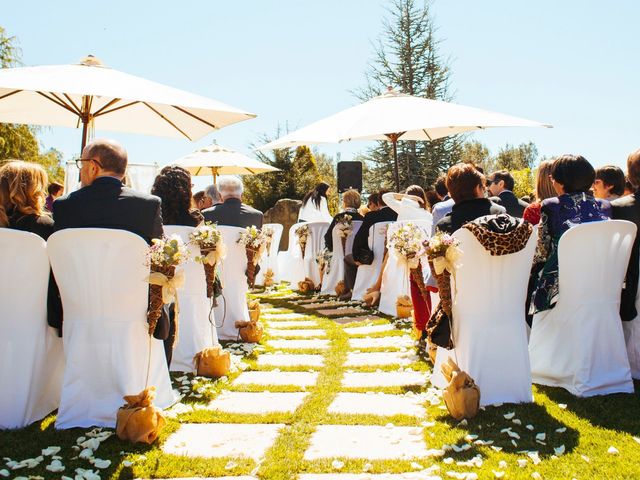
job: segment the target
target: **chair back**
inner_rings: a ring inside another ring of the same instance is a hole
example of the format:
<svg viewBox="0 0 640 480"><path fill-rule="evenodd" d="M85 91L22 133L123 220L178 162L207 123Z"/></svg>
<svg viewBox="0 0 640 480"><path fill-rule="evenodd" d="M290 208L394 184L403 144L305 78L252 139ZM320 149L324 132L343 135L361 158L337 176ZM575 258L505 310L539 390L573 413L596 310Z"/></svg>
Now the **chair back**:
<svg viewBox="0 0 640 480"><path fill-rule="evenodd" d="M196 257L201 255L200 249L197 245L190 243L190 235L195 227L172 225L164 225L164 232L166 236L177 235L188 245L189 259L179 267L184 271L185 281L184 286L178 290L179 305L178 340L173 349L170 370L175 371L195 372L194 356L204 349L218 343L215 325L215 316L211 306L211 302L207 296L206 278L203 265L195 261Z"/></svg>
<svg viewBox="0 0 640 480"><path fill-rule="evenodd" d="M245 247L237 243L241 233L245 231L244 228L229 226L218 226L226 249L226 255L222 262L221 276L222 294L218 299L218 305L215 309L215 314L218 338L222 340L236 340L238 336L238 330L235 326L235 321L245 321L249 320L247 301L248 284L245 272L247 268L247 261Z"/></svg>
<svg viewBox="0 0 640 480"><path fill-rule="evenodd" d="M344 280L344 262L345 252L343 252L342 241L340 236L339 229L335 228L332 231L332 240L333 248L329 271L324 273L321 290L320 294L335 294L335 288L338 282ZM354 238L363 221L352 221L352 231L346 239L345 245L347 253L351 253Z"/></svg>
<svg viewBox="0 0 640 480"><path fill-rule="evenodd" d="M379 310L385 314L395 316L396 314L396 302L398 297L404 295L410 296L409 270L405 263L389 252L387 263L383 274ZM425 220L408 220L398 221L388 228L386 239L387 243L394 229L411 223L425 232L427 238L430 237L431 227L431 220L427 219Z"/></svg>
<svg viewBox="0 0 640 480"><path fill-rule="evenodd" d="M303 269L301 250L295 234L296 229L307 222L298 222L291 226L288 233L288 249L285 251L278 252L277 260L278 270L276 281L285 281L289 282L295 287L299 281L304 280L304 267Z"/></svg>
<svg viewBox="0 0 640 480"><path fill-rule="evenodd" d="M367 289L371 287L376 281L380 273L384 256L386 241L387 230L390 224L395 222L380 222L373 225L369 228L368 243L369 247L373 252L374 258L372 264L359 266L357 273L352 295L352 300L362 301Z"/></svg>
<svg viewBox="0 0 640 480"><path fill-rule="evenodd" d="M320 284L320 273L316 258L319 252L325 248L325 244L324 237L330 224L327 222L308 222L309 232L309 238L308 238L305 250L305 257L303 261L304 271L305 278L310 278L316 286Z"/></svg>
<svg viewBox="0 0 640 480"><path fill-rule="evenodd" d="M21 428L40 419L57 408L59 403L64 361L61 341L54 330L47 323L47 298L50 270L45 241L35 234L0 227L0 302L3 310L0 316L0 380L5 394L0 395L0 429Z"/></svg>
<svg viewBox="0 0 640 480"><path fill-rule="evenodd" d="M63 230L53 234L48 240L47 249L55 277L59 286L64 312L63 338L66 358L63 389L55 428L99 426L113 427L123 396L137 394L147 386L147 369L149 384L157 388L156 405L163 408L174 401L162 342L151 338L148 333L147 312L149 287L147 280L149 268L146 264L147 243L140 237L124 230L92 228Z"/></svg>
<svg viewBox="0 0 640 480"><path fill-rule="evenodd" d="M256 278L256 284L260 285L264 285L264 275L270 268L273 272L274 276L274 281L279 281L278 262L277 260L280 241L283 233L283 225L275 223L263 224L263 228L268 227L273 228L273 234L270 248L266 250L260 261L260 270Z"/></svg>
<svg viewBox="0 0 640 480"><path fill-rule="evenodd" d="M534 229L525 247L517 252L505 255L491 255L468 229L462 228L453 233L460 242L461 256L452 281L452 296L453 338L459 366L474 378L481 390L481 405L512 402L532 402L531 383L531 373L528 354L525 315L525 301L530 270L537 241L537 229Z"/></svg>

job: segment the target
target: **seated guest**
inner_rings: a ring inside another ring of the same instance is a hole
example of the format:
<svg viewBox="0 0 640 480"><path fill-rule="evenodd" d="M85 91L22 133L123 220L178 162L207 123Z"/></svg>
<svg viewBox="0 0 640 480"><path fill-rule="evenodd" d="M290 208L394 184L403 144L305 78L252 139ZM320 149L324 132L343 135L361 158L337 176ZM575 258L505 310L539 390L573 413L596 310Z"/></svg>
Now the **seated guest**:
<svg viewBox="0 0 640 480"><path fill-rule="evenodd" d="M387 192L384 190L378 193L376 206L376 210L371 211L365 215L361 226L354 238L352 254L345 256L345 285L347 292L341 297L350 298L353 287L355 283L355 279L357 272L357 267L362 264L371 264L373 261L373 252L368 246L369 230L375 223L396 221L398 214L385 204L382 200L382 196Z"/></svg>
<svg viewBox="0 0 640 480"><path fill-rule="evenodd" d="M79 169L82 188L58 199L53 204L54 227L56 231L71 228L85 228L94 227L126 230L140 236L150 245L152 238L160 238L163 234L160 199L123 186L122 182L127 168L127 152L120 144L112 140L96 139L83 148L82 157L75 162Z"/></svg>
<svg viewBox="0 0 640 480"><path fill-rule="evenodd" d="M249 206L242 203L243 186L240 179L232 176L220 178L217 187L223 202L203 211L205 220L226 226L244 227L254 226L261 229L263 222L263 213Z"/></svg>
<svg viewBox="0 0 640 480"><path fill-rule="evenodd" d="M193 205L201 211L212 206L209 199L204 191L197 191L193 196Z"/></svg>
<svg viewBox="0 0 640 480"><path fill-rule="evenodd" d="M491 200L505 207L508 214L515 217L522 218L524 210L529 204L517 198L513 192L515 184L513 176L507 170L502 170L493 173L487 180L487 187L490 195L498 198Z"/></svg>
<svg viewBox="0 0 640 480"><path fill-rule="evenodd" d="M205 188L205 194L209 199L210 204L206 208L220 204L222 201L220 193L216 185L212 184Z"/></svg>
<svg viewBox="0 0 640 480"><path fill-rule="evenodd" d="M15 160L7 163L0 167L0 227L4 227L36 234L45 240L54 232L54 224L52 218L44 209L45 201L45 187L48 183L47 172L39 165L34 163ZM48 324L57 329L60 336L62 327L62 305L55 279L50 274L47 303Z"/></svg>
<svg viewBox="0 0 640 480"><path fill-rule="evenodd" d="M191 208L191 176L189 172L180 166L165 166L156 177L150 193L161 199L162 216L164 225L178 225L195 227L203 221L203 217L199 210ZM175 304L168 307L169 317L168 331L164 340L164 346L167 365L171 365L173 349L176 339Z"/></svg>
<svg viewBox="0 0 640 480"><path fill-rule="evenodd" d="M553 185L558 196L542 201L538 245L534 262L543 262L544 265L537 280L531 303L533 314L553 308L557 301L559 292L558 257L558 247L561 236L571 227L583 223L606 220L611 216L611 206L608 201L593 198L589 191L595 179L595 170L583 156L563 155L554 161L551 172Z"/></svg>
<svg viewBox="0 0 640 480"><path fill-rule="evenodd" d="M608 200L609 201L615 200L624 195L625 187L625 176L623 170L616 166L611 165L598 168L595 174L595 180L593 184L593 193L595 198Z"/></svg>
<svg viewBox="0 0 640 480"><path fill-rule="evenodd" d="M435 205L441 202L440 196L437 194L435 190L431 189L428 190L424 192L427 200L427 209L431 212L432 212Z"/></svg>
<svg viewBox="0 0 640 480"><path fill-rule="evenodd" d="M484 190L485 180L484 176L474 165L466 163L459 163L448 169L446 184L450 195L454 203L450 212L436 224L436 230L448 233L453 233L467 222L486 215L505 213L505 208L496 204L484 197Z"/></svg>
<svg viewBox="0 0 640 480"><path fill-rule="evenodd" d="M397 221L412 220L427 220L431 221L432 217L430 212L427 209L427 205L426 196L423 188L417 185L412 185L406 189L405 193L398 193L388 192L383 195L382 199L385 204L391 208L398 214Z"/></svg>
<svg viewBox="0 0 640 480"><path fill-rule="evenodd" d="M627 162L627 168L629 181L637 188L635 192L630 195L615 200L611 203L612 207L612 215L614 219L618 219L630 221L637 225L638 229L632 249L621 298L620 314L623 321L630 321L635 319L638 313L636 309L636 297L638 289L639 279L640 239L640 149L629 155Z"/></svg>
<svg viewBox="0 0 640 480"><path fill-rule="evenodd" d="M450 212L455 202L450 196L446 186L446 175L441 175L436 181L434 186L435 190L441 197L441 201L432 207L432 211L433 221L431 235L435 233L436 224Z"/></svg>
<svg viewBox="0 0 640 480"><path fill-rule="evenodd" d="M197 226L202 222L203 216L199 210L191 207L191 175L187 170L179 166L166 166L160 172L155 179L154 183L151 190L151 194L155 195L161 199L162 216L164 225L170 225Z"/></svg>
<svg viewBox="0 0 640 480"><path fill-rule="evenodd" d="M533 225L537 225L540 220L540 215L541 203L544 199L555 197L556 193L551 180L551 171L553 163L553 160L545 160L539 164L537 172L535 194L535 201L529 204L525 209L523 213L523 218Z"/></svg>
<svg viewBox="0 0 640 480"><path fill-rule="evenodd" d="M636 189L630 181L628 176L629 175L625 176L625 185L624 196L630 195L634 193Z"/></svg>
<svg viewBox="0 0 640 480"><path fill-rule="evenodd" d="M330 186L324 182L320 182L304 196L301 207L298 214L298 222L331 222L332 218L329 212L327 197Z"/></svg>
<svg viewBox="0 0 640 480"><path fill-rule="evenodd" d="M375 193L371 193L368 197L366 206L362 206L359 210L359 213L364 217L368 213L379 209L378 205L380 196L376 191Z"/></svg>
<svg viewBox="0 0 640 480"><path fill-rule="evenodd" d="M363 221L363 216L358 212L361 202L359 191L352 189L343 192L342 203L343 211L335 215L324 238L326 247L329 251L333 251L333 243L332 232L337 222L347 215L351 216L352 221Z"/></svg>
<svg viewBox="0 0 640 480"><path fill-rule="evenodd" d="M48 187L48 194L45 204L46 208L50 213L52 210L52 205L54 201L62 195L64 191L64 186L56 182L52 182Z"/></svg>

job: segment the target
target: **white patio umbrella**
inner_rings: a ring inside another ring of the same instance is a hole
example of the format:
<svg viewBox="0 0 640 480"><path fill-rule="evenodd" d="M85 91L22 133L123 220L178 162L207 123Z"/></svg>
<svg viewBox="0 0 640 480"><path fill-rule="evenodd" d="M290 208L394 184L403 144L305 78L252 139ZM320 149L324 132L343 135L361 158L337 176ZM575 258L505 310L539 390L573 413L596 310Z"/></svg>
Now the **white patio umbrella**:
<svg viewBox="0 0 640 480"><path fill-rule="evenodd" d="M347 109L288 134L259 148L259 150L276 149L310 144L333 143L354 140L385 140L393 142L394 170L396 189L400 189L397 156L397 140L414 140L418 141L433 140L455 134L476 130L497 127L552 127L546 124L467 106L397 93L390 88L386 93L359 105Z"/></svg>
<svg viewBox="0 0 640 480"><path fill-rule="evenodd" d="M78 128L82 126L82 149L91 129L136 133L196 140L215 130L234 123L252 118L256 115L208 98L170 87L106 67L96 57L88 56L76 65L60 65L0 69L0 122L62 126Z"/></svg>
<svg viewBox="0 0 640 480"><path fill-rule="evenodd" d="M214 184L218 175L237 175L256 174L268 172L279 171L279 169L249 157L231 149L220 146L214 143L214 144L202 148L177 160L174 164L182 167L188 170L193 176L206 175L213 175Z"/></svg>

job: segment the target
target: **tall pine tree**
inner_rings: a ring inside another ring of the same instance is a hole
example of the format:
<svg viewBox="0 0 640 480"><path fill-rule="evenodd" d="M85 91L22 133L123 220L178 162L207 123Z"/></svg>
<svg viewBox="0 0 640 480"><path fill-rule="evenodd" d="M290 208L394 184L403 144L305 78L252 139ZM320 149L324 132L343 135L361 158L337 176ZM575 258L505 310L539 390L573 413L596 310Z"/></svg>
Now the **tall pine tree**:
<svg viewBox="0 0 640 480"><path fill-rule="evenodd" d="M432 1L428 0L418 6L417 0L393 0L388 12L388 18L383 21L383 31L375 49L374 58L369 67L366 87L354 93L361 100L367 100L383 93L389 86L405 94L446 101L452 98L449 91L450 71L447 59L442 57L438 51L440 42L436 37L436 31L430 9ZM429 142L398 141L399 174L401 188L415 183L425 187L433 184L438 175L458 160L463 139L457 135ZM367 162L365 181L367 190L372 191L382 186L393 187L393 161L391 153L391 145L387 142L379 142L378 146L369 150L358 158Z"/></svg>

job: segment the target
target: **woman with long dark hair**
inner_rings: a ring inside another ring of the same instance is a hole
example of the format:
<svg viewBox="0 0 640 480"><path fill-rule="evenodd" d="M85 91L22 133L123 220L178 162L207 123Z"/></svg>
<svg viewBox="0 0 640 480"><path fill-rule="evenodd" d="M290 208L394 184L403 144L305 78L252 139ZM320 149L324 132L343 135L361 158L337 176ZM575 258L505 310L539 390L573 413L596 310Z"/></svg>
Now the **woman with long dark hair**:
<svg viewBox="0 0 640 480"><path fill-rule="evenodd" d="M298 217L298 221L313 222L331 222L332 218L328 209L327 196L330 185L324 182L321 182L308 192L303 199L301 208Z"/></svg>
<svg viewBox="0 0 640 480"><path fill-rule="evenodd" d="M197 208L192 208L191 175L187 170L179 166L166 166L160 171L155 180L150 193L161 198L162 218L164 225L171 225L196 226L203 222L203 217Z"/></svg>

